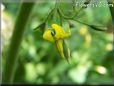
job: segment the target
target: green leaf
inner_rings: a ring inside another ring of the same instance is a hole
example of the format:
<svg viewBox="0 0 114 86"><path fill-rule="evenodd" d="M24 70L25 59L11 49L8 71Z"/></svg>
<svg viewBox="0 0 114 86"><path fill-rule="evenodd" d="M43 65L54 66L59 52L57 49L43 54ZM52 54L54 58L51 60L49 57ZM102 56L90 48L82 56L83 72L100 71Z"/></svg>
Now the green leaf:
<svg viewBox="0 0 114 86"><path fill-rule="evenodd" d="M34 30L38 30L42 32L43 33L44 33L46 24L46 22L44 22L42 23L35 28L34 29Z"/></svg>

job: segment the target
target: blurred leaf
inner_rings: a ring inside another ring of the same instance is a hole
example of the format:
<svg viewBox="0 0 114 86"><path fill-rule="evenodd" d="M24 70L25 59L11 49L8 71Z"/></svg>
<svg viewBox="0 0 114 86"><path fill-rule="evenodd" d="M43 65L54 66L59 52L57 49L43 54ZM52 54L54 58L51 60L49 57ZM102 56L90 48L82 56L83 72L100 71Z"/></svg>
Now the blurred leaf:
<svg viewBox="0 0 114 86"><path fill-rule="evenodd" d="M38 30L42 32L42 34L43 34L45 30L46 24L44 21L43 23L42 23L35 28L34 30Z"/></svg>

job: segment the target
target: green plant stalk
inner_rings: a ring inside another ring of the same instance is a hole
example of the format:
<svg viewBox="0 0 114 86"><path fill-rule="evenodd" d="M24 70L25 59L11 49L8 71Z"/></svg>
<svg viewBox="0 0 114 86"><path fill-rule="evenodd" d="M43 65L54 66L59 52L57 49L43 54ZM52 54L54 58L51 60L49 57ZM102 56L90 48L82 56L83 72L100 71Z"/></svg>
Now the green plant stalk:
<svg viewBox="0 0 114 86"><path fill-rule="evenodd" d="M113 25L114 23L114 7L110 7L110 12L112 17ZM114 5L114 4L113 3L113 5Z"/></svg>
<svg viewBox="0 0 114 86"><path fill-rule="evenodd" d="M16 67L18 60L17 54L19 49L19 47L21 43L24 31L28 20L32 9L34 5L34 3L22 3L20 7L20 8L17 18L14 28L14 29L11 41L9 48L8 55L6 56L6 60L3 72L3 81L1 82L6 83L11 83L9 84L13 83L13 79L15 74L16 68Z"/></svg>
<svg viewBox="0 0 114 86"><path fill-rule="evenodd" d="M112 6L110 7L109 8L111 15L113 23L114 25L114 1L112 0L110 0L110 2L107 0L107 3L110 4L110 3L113 4L113 8Z"/></svg>
<svg viewBox="0 0 114 86"><path fill-rule="evenodd" d="M111 0L113 5L113 7L108 8L110 9L110 11L112 19L113 27L112 25L113 31L113 45L114 45L114 1L112 0ZM113 73L114 71L114 69L112 68ZM113 47L113 52L114 50L114 46ZM114 73L111 75L114 76Z"/></svg>

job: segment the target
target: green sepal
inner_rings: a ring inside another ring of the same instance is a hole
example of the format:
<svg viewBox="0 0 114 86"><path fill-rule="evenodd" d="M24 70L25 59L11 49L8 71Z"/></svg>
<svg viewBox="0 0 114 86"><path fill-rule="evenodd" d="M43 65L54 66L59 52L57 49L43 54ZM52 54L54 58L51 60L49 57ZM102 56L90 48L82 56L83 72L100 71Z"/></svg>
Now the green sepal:
<svg viewBox="0 0 114 86"><path fill-rule="evenodd" d="M46 22L44 22L42 23L35 28L33 29L36 30L40 30L38 31L42 32L42 35L44 33L46 25Z"/></svg>
<svg viewBox="0 0 114 86"><path fill-rule="evenodd" d="M69 60L71 56L71 53L69 48L67 44L67 42L64 38L63 43L63 51L65 58L70 65L70 61Z"/></svg>

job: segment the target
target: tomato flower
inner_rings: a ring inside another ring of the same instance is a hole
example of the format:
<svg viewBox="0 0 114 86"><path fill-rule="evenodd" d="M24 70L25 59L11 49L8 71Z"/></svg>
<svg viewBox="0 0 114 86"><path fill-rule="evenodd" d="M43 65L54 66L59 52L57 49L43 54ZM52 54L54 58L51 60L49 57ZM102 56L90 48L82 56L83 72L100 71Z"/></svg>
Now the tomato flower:
<svg viewBox="0 0 114 86"><path fill-rule="evenodd" d="M50 42L55 43L56 46L61 56L61 57L65 58L64 51L64 46L63 48L64 43L64 39L70 37L71 35L71 33L70 28L68 32L65 32L63 28L60 26L56 24L52 24L51 27L53 27L48 29L44 32L43 36L43 40L44 39Z"/></svg>

